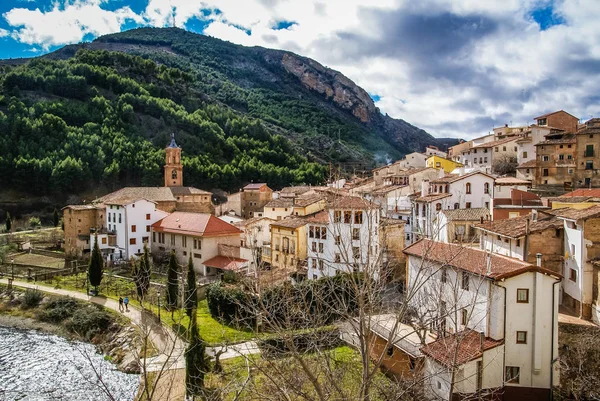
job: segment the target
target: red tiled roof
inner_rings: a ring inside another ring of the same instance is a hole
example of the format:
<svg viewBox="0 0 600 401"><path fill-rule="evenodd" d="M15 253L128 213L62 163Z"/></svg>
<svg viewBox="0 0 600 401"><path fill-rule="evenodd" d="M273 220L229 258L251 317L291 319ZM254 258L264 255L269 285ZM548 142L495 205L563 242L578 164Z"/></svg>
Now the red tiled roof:
<svg viewBox="0 0 600 401"><path fill-rule="evenodd" d="M527 226L527 220L529 220L529 231L530 233L542 231L549 229L558 229L563 227L563 221L555 217L539 218L534 222L531 215L527 215L514 218L497 220L492 221L477 225L474 227L496 234L513 238L518 238L523 236L526 234Z"/></svg>
<svg viewBox="0 0 600 401"><path fill-rule="evenodd" d="M305 220L309 223L322 224L327 224L329 221L329 212L324 210L312 215Z"/></svg>
<svg viewBox="0 0 600 401"><path fill-rule="evenodd" d="M459 366L478 358L482 357L484 351L494 348L503 344L503 340L495 340L488 337L484 337L482 342L481 333L468 329L461 332L448 335L422 347L421 350L424 354L432 358L443 365L449 367Z"/></svg>
<svg viewBox="0 0 600 401"><path fill-rule="evenodd" d="M246 267L249 260L232 257L223 256L219 255L203 262L203 264L207 267L217 268L223 270L227 270L236 271Z"/></svg>
<svg viewBox="0 0 600 401"><path fill-rule="evenodd" d="M517 166L519 167L516 168L535 168L536 166L536 161L535 159L523 163Z"/></svg>
<svg viewBox="0 0 600 401"><path fill-rule="evenodd" d="M423 258L428 261L436 262L442 265L449 266L487 277L494 280L511 277L530 271L537 271L558 276L555 272L515 259L496 254L490 254L484 251L455 244L450 244L438 242L427 239L423 239L404 249L405 254ZM488 267L488 257L490 262Z"/></svg>
<svg viewBox="0 0 600 401"><path fill-rule="evenodd" d="M153 230L159 232L166 232L196 236L210 236L233 235L241 233L239 229L232 225L210 214L200 213L175 212L151 225Z"/></svg>
<svg viewBox="0 0 600 401"><path fill-rule="evenodd" d="M377 205L362 198L353 196L344 196L335 199L328 203L328 209L356 209L360 210L375 209L379 207Z"/></svg>
<svg viewBox="0 0 600 401"><path fill-rule="evenodd" d="M430 202L449 197L453 196L452 195L448 193L442 193L440 194L431 194L419 197L415 199L415 201L420 202Z"/></svg>
<svg viewBox="0 0 600 401"><path fill-rule="evenodd" d="M536 144L535 146L551 145L556 144L575 144L576 142L576 136L573 134L569 134L559 138L551 139L547 139Z"/></svg>
<svg viewBox="0 0 600 401"><path fill-rule="evenodd" d="M581 188L574 191L561 195L560 199L561 198L578 196L593 197L600 197L600 188L593 188L589 189L583 188Z"/></svg>
<svg viewBox="0 0 600 401"><path fill-rule="evenodd" d="M293 228L293 229L301 227L307 224L308 223L307 218L301 217L303 218L297 217L291 217L293 218L288 218L280 220L275 221L270 225L273 226L289 228Z"/></svg>

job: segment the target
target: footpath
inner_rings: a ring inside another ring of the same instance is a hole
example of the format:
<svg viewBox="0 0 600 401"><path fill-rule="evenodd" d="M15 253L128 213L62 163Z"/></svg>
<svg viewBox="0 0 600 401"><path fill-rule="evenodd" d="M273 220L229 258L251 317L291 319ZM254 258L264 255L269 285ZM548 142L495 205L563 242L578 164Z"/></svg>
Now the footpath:
<svg viewBox="0 0 600 401"><path fill-rule="evenodd" d="M143 362L143 368L148 372L163 372L159 381L153 385L166 389L155 394L154 401L182 401L185 397L185 349L187 344L177 336L173 330L157 321L156 316L150 312L129 305L129 312L121 313L139 327L152 343L159 353L155 356L148 358ZM97 304L120 313L118 301L108 298L96 296L90 296L82 292L60 289L35 283L20 281L13 281L13 286L22 288L35 289L46 293L63 296L67 296L80 300ZM240 356L261 353L255 342L250 341L235 345L212 347L207 347L207 354L212 357L219 351L224 351L220 357L220 361ZM0 284L8 284L8 278L0 279Z"/></svg>

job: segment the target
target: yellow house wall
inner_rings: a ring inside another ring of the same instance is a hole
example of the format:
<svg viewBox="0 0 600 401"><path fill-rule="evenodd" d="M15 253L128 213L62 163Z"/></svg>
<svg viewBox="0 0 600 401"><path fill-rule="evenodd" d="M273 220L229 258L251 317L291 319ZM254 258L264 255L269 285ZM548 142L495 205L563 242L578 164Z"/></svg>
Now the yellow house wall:
<svg viewBox="0 0 600 401"><path fill-rule="evenodd" d="M437 168L435 163L439 162L442 169L447 173L448 173L452 172L455 168L463 166L462 165L462 164L437 156L432 156L427 159L427 167L433 168Z"/></svg>

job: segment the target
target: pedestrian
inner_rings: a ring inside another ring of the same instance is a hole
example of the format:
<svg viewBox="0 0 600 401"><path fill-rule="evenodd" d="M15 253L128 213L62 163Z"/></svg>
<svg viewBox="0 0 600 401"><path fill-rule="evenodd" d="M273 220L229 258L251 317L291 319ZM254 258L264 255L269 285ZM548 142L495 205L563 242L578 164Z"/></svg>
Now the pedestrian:
<svg viewBox="0 0 600 401"><path fill-rule="evenodd" d="M124 301L122 297L119 297L119 311L122 312L123 312L124 308Z"/></svg>
<svg viewBox="0 0 600 401"><path fill-rule="evenodd" d="M126 311L128 312L128 308L129 298L126 296L124 299L124 303Z"/></svg>

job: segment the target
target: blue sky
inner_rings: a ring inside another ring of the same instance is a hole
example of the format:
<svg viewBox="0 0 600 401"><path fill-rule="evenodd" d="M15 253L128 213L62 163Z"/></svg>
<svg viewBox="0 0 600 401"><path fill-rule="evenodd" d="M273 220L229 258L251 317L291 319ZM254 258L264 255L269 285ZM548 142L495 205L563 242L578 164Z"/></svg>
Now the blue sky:
<svg viewBox="0 0 600 401"><path fill-rule="evenodd" d="M176 26L244 45L254 45L289 50L312 58L343 73L365 89L384 113L409 121L437 136L472 137L484 134L493 127L510 123L523 125L531 123L534 116L562 108L585 120L600 113L600 28L597 22L598 0L507 0L501 1L445 0L421 0L417 2L394 0L134 0L0 0L0 58L31 57L49 52L67 44L93 40L97 36L141 26Z"/></svg>

